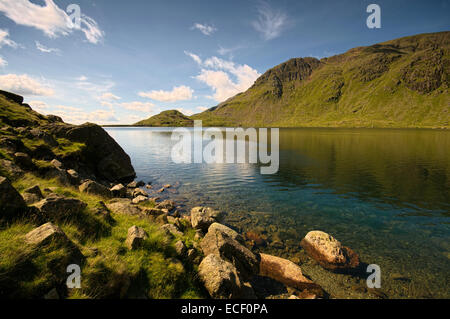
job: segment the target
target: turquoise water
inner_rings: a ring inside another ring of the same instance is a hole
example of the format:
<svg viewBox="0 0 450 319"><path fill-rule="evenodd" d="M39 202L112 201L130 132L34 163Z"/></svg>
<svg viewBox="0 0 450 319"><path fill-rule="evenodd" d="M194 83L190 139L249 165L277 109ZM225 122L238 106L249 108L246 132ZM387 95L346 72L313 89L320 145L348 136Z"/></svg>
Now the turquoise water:
<svg viewBox="0 0 450 319"><path fill-rule="evenodd" d="M364 263L380 265L382 272L382 287L385 294L392 298L450 298L450 292L450 173L450 132L433 130L324 129L280 129L280 169L275 175L260 175L259 164L176 164L171 161L171 128L106 128L109 133L131 157L139 179L152 182L156 190L161 185L169 183L175 186L162 194L173 199L185 209L200 205L208 205L227 212L228 223L244 232L251 230L261 234L268 244L260 249L288 257L301 250L298 244L308 231L318 229L328 232L357 252ZM274 241L282 241L284 246L279 248L269 244Z"/></svg>

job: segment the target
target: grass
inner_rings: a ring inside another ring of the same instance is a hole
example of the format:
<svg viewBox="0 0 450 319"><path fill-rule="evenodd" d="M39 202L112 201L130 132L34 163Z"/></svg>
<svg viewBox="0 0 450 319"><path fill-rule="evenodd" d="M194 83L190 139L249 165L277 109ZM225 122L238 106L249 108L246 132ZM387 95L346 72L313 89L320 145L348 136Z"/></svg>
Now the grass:
<svg viewBox="0 0 450 319"><path fill-rule="evenodd" d="M69 289L68 298L114 298L125 297L138 298L142 297L153 298L202 298L206 295L197 283L195 267L177 260L174 244L179 239L183 239L188 247L193 247L195 232L189 229L181 238L169 237L159 230L159 225L149 220L123 214L111 213L112 221L106 221L94 214L99 201L107 201L108 199L93 195L78 192L75 188L61 185L54 179L47 180L27 173L23 178L14 181L14 187L20 192L33 185L39 185L41 190L48 189L58 194L79 199L88 204L87 210L63 220L52 220L64 231L70 240L76 244L86 258L85 262L81 267L81 289ZM0 293L12 297L39 298L56 286L60 286L68 275L65 271L68 253L67 248L53 243L38 249L31 247L24 242L24 235L38 225L24 219L0 229L0 282L2 287ZM149 237L141 248L131 251L124 244L128 229L134 225L141 227L148 233Z"/></svg>

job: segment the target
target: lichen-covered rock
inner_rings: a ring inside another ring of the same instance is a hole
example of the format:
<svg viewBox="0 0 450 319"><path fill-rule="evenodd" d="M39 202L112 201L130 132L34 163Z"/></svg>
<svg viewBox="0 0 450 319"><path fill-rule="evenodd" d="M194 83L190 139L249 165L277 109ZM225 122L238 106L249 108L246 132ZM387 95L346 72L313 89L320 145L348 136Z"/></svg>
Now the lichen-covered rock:
<svg viewBox="0 0 450 319"><path fill-rule="evenodd" d="M73 169L70 169L66 170L67 175L69 179L69 182L73 185L78 185L80 182L80 177L78 173L78 172Z"/></svg>
<svg viewBox="0 0 450 319"><path fill-rule="evenodd" d="M18 217L24 214L27 210L27 206L23 198L11 184L7 178L0 176L0 219L5 220L10 220L13 218Z"/></svg>
<svg viewBox="0 0 450 319"><path fill-rule="evenodd" d="M239 234L234 230L222 224L216 222L212 224L211 224L209 228L208 227L208 232L211 231L213 232L218 231L225 233L233 239L239 241L237 242L243 243L243 239L241 235Z"/></svg>
<svg viewBox="0 0 450 319"><path fill-rule="evenodd" d="M2 159L0 159L0 166L5 173L9 178L15 179L19 178L24 175L24 171L17 165L13 162L8 160Z"/></svg>
<svg viewBox="0 0 450 319"><path fill-rule="evenodd" d="M111 191L105 186L96 182L92 180L88 180L79 186L80 193L81 192L82 192L90 194L97 195L105 197L112 197Z"/></svg>
<svg viewBox="0 0 450 319"><path fill-rule="evenodd" d="M288 260L282 258L261 253L260 258L259 275L271 278L280 282L287 286L302 290L310 288L316 288L319 286L314 283L303 275L300 267L292 262Z"/></svg>
<svg viewBox="0 0 450 319"><path fill-rule="evenodd" d="M183 241L179 240L175 243L175 249L177 253L178 256L185 257L187 253L187 247L185 245Z"/></svg>
<svg viewBox="0 0 450 319"><path fill-rule="evenodd" d="M353 269L359 266L359 256L349 248L342 245L340 242L330 235L321 231L311 231L303 238L300 244L310 256L314 259L323 267L330 270L336 270Z"/></svg>
<svg viewBox="0 0 450 319"><path fill-rule="evenodd" d="M166 223L168 224L165 224L160 227L160 228L163 232L169 235L171 235L175 237L178 236L182 236L183 234L175 225Z"/></svg>
<svg viewBox="0 0 450 319"><path fill-rule="evenodd" d="M28 205L38 202L44 198L44 197L38 185L35 185L35 186L28 188L24 190L22 196L25 201Z"/></svg>
<svg viewBox="0 0 450 319"><path fill-rule="evenodd" d="M114 199L107 203L106 204L107 208L113 212L118 214L137 215L143 215L142 210L137 206L133 205L129 199Z"/></svg>
<svg viewBox="0 0 450 319"><path fill-rule="evenodd" d="M133 198L132 202L133 204L137 204L148 201L149 200L148 197L147 197L140 195L138 196L134 198Z"/></svg>
<svg viewBox="0 0 450 319"><path fill-rule="evenodd" d="M55 220L64 220L68 217L72 215L77 214L83 211L87 206L87 204L77 199L64 197L53 193L47 196L48 197L35 204L35 207L40 211L42 215Z"/></svg>
<svg viewBox="0 0 450 319"><path fill-rule="evenodd" d="M143 242L148 238L148 235L143 228L137 226L133 226L128 229L127 238L125 242L125 245L131 250L133 250L141 246L142 246Z"/></svg>
<svg viewBox="0 0 450 319"><path fill-rule="evenodd" d="M191 209L191 223L193 228L196 229L200 229L205 232L207 232L210 225L220 220L221 214L220 212L213 209L209 207L196 207Z"/></svg>
<svg viewBox="0 0 450 319"><path fill-rule="evenodd" d="M226 260L232 262L243 279L249 279L259 273L259 255L256 255L244 246L230 236L220 228L214 228L209 231L201 241L200 245L204 255L215 254Z"/></svg>
<svg viewBox="0 0 450 319"><path fill-rule="evenodd" d="M200 278L211 297L215 299L223 299L240 298L241 294L242 286L241 280L234 265L222 259L218 256L214 254L210 254L204 258L200 264L198 273Z"/></svg>
<svg viewBox="0 0 450 319"><path fill-rule="evenodd" d="M80 265L84 257L81 252L78 248L66 235L59 227L49 222L38 227L34 229L25 235L25 239L26 243L39 247L47 245L51 243L59 245L61 247L66 247L68 255L66 256L67 260ZM63 268L68 267L65 264Z"/></svg>

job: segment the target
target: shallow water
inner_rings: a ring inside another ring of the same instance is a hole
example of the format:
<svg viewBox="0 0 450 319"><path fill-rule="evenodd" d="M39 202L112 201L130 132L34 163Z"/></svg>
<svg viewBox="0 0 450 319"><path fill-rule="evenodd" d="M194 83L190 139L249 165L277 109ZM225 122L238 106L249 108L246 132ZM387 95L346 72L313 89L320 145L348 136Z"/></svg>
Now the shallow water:
<svg viewBox="0 0 450 319"><path fill-rule="evenodd" d="M168 190L168 195L186 208L201 205L208 205L227 212L227 222L243 232L252 230L262 235L269 244L261 249L288 257L296 257L307 275L316 280L334 297L367 297L367 289L363 288L365 281L325 272L300 253L299 242L308 231L319 229L329 233L357 252L364 263L380 265L382 273L382 290L389 298L450 298L450 175L450 132L433 130L319 129L280 129L280 169L276 175L261 175L259 164L176 164L171 161L171 130L167 128L106 128L109 133L131 157L139 179L153 182L155 190L160 185L168 183L178 186ZM282 246L271 245L274 241L283 242Z"/></svg>

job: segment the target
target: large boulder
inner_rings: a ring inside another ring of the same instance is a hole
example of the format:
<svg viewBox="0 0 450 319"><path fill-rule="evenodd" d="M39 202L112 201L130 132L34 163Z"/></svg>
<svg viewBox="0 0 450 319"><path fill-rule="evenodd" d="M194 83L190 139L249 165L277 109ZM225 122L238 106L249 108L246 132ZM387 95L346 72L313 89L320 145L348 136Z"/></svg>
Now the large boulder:
<svg viewBox="0 0 450 319"><path fill-rule="evenodd" d="M27 206L23 198L11 184L7 178L0 176L0 219L10 220L11 218L18 217L24 214L27 210Z"/></svg>
<svg viewBox="0 0 450 319"><path fill-rule="evenodd" d="M251 278L259 273L259 255L256 255L236 240L229 236L226 232L219 228L213 228L207 233L200 243L201 248L205 256L211 254L219 255L221 258L231 262L237 269L242 278L247 279Z"/></svg>
<svg viewBox="0 0 450 319"><path fill-rule="evenodd" d="M69 198L55 194L54 193L49 195L44 199L34 205L41 213L42 215L55 220L59 220L63 221L68 217L81 213L88 205L84 202L74 198Z"/></svg>
<svg viewBox="0 0 450 319"><path fill-rule="evenodd" d="M92 180L88 180L80 185L79 188L80 192L88 193L89 194L101 196L109 198L113 196L109 188Z"/></svg>
<svg viewBox="0 0 450 319"><path fill-rule="evenodd" d="M295 288L300 290L312 288L318 288L319 286L304 276L300 267L294 263L288 260L282 258L261 253L260 258L259 275L271 278L284 284L287 286Z"/></svg>
<svg viewBox="0 0 450 319"><path fill-rule="evenodd" d="M305 250L309 256L310 256L314 259L323 267L330 270L347 270L357 268L359 265L359 256L349 248L344 246L332 236L322 231L310 231L302 240L300 244Z"/></svg>
<svg viewBox="0 0 450 319"><path fill-rule="evenodd" d="M127 249L133 250L138 248L142 246L143 242L148 238L148 235L143 228L137 226L133 226L128 229L127 239L126 237L125 245L129 248Z"/></svg>
<svg viewBox="0 0 450 319"><path fill-rule="evenodd" d="M84 164L88 165L99 178L111 181L121 181L128 182L132 180L136 175L129 156L124 151L116 141L101 127L95 124L87 123L78 126L61 123L53 123L45 127L50 133L58 137L66 138L72 141L83 143L87 146L83 152L85 156L86 160Z"/></svg>
<svg viewBox="0 0 450 319"><path fill-rule="evenodd" d="M210 225L220 220L221 214L220 212L213 209L209 207L194 207L191 211L191 223L193 228L202 230L203 232L207 232Z"/></svg>
<svg viewBox="0 0 450 319"><path fill-rule="evenodd" d="M199 266L198 274L200 279L212 298L216 299L220 299L241 298L242 283L234 265L222 259L218 256L214 254L210 254L203 259Z"/></svg>
<svg viewBox="0 0 450 319"><path fill-rule="evenodd" d="M178 236L182 236L183 234L175 225L167 223L159 227L165 234L174 236L174 237Z"/></svg>

